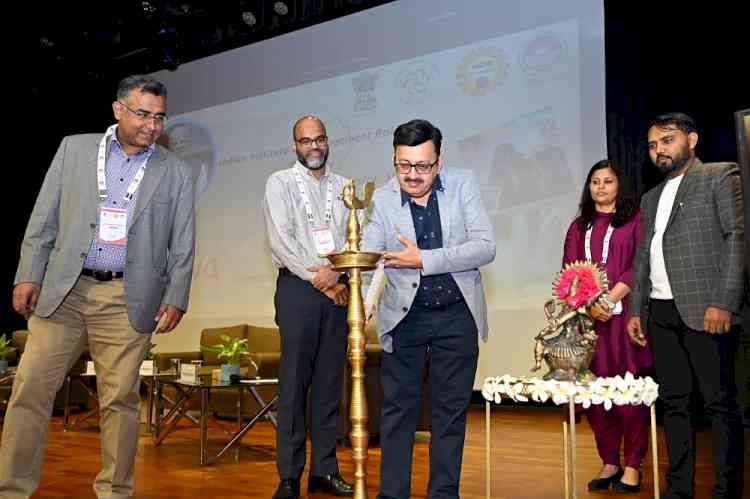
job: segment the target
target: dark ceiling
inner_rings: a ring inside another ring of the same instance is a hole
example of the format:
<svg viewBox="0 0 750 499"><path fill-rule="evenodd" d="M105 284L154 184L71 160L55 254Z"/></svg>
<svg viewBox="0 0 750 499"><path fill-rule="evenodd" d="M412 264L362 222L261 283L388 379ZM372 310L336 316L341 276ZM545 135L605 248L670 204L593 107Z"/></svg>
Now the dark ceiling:
<svg viewBox="0 0 750 499"><path fill-rule="evenodd" d="M175 69L181 64L386 3L393 0L250 0L115 1L99 0L95 2L50 2L44 8L44 13L29 28L33 41L32 93L38 95L56 84L53 74L63 74L81 83L109 82L131 73L148 73L163 69Z"/></svg>

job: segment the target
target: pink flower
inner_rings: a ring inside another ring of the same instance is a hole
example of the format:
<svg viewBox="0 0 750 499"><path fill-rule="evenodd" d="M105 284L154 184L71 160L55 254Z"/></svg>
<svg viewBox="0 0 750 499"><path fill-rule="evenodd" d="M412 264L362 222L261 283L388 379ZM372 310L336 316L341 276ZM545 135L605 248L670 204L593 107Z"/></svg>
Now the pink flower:
<svg viewBox="0 0 750 499"><path fill-rule="evenodd" d="M563 270L555 287L555 292L558 298L566 303L570 308L577 309L586 304L599 293L600 287L596 277L591 268L585 267L570 267Z"/></svg>

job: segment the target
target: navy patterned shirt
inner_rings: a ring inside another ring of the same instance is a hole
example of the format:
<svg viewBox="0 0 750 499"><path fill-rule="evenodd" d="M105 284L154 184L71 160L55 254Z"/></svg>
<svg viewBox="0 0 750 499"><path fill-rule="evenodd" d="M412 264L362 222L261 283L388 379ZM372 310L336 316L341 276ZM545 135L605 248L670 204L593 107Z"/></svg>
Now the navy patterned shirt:
<svg viewBox="0 0 750 499"><path fill-rule="evenodd" d="M401 191L401 198L402 204L409 203L415 230L417 246L423 250L437 249L443 247L441 222L437 195L435 191L442 191L443 187L439 175L435 179L431 193L425 207L413 202L407 192ZM461 291L450 273L421 277L419 287L412 306L424 308L440 308L464 300Z"/></svg>

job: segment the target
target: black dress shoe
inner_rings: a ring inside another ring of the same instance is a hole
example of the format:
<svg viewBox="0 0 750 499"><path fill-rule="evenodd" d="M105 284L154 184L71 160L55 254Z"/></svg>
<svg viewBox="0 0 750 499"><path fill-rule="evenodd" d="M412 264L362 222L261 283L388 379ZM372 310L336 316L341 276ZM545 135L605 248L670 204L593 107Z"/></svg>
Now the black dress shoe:
<svg viewBox="0 0 750 499"><path fill-rule="evenodd" d="M615 483L619 483L620 478L623 476L624 472L623 468L619 468L613 475L605 478L596 478L588 482L588 491L602 490L606 490Z"/></svg>
<svg viewBox="0 0 750 499"><path fill-rule="evenodd" d="M273 496L273 499L298 499L300 496L300 485L299 480L295 479L282 479L276 491Z"/></svg>
<svg viewBox="0 0 750 499"><path fill-rule="evenodd" d="M310 476L308 483L308 492L311 493L321 492L337 496L353 496L353 486L345 481L339 472L337 472L323 476Z"/></svg>
<svg viewBox="0 0 750 499"><path fill-rule="evenodd" d="M619 480L614 484L614 488L615 492L620 493L628 494L629 493L636 493L640 491L641 487L641 474L638 470L638 483L634 485L626 484Z"/></svg>

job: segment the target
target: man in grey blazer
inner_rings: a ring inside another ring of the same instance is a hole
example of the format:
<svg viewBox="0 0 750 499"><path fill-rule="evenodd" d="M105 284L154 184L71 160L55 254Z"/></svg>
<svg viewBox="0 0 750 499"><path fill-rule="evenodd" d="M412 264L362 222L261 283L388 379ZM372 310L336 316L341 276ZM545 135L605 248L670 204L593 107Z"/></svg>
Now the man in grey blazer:
<svg viewBox="0 0 750 499"><path fill-rule="evenodd" d="M0 498L28 498L38 486L54 396L72 365L87 347L95 364L101 420L102 468L93 485L98 498L126 498L133 494L133 470L139 435L139 368L153 332L171 332L187 309L194 254L194 191L190 167L167 150L155 144L166 119L166 86L150 77L132 76L121 81L112 107L117 121L106 133L64 137L43 182L25 234L13 294L14 309L27 318L30 335L14 381L3 430L0 454Z"/></svg>
<svg viewBox="0 0 750 499"><path fill-rule="evenodd" d="M648 144L651 160L668 178L645 194L641 202L642 235L635 259L635 275L631 297L628 332L633 342L642 345L650 341L655 359L655 370L660 386L660 397L664 405L664 422L670 466L667 476L668 488L665 499L692 498L694 491L694 438L691 427L690 405L692 390L700 391L706 414L712 420L716 477L713 498L740 498L743 486L743 435L734 374L734 353L739 335L740 311L743 292L744 248L744 220L739 168L733 163L703 164L695 155L698 134L692 119L679 112L656 117L648 132Z"/></svg>
<svg viewBox="0 0 750 499"><path fill-rule="evenodd" d="M381 434L381 481L379 498L410 498L412 453L420 398L421 375L428 350L431 357L430 371L432 434L430 442L430 474L428 492L429 498L458 498L467 409L470 401L477 364L479 334L486 341L488 331L486 305L479 267L494 261L496 250L493 230L481 201L478 184L474 176L466 170L444 168L440 154L442 135L438 128L423 120L413 120L399 126L393 134L395 177L374 193L372 218L364 228L363 251L384 251L386 283L379 308L378 327L383 353L381 368L381 380L384 392Z"/></svg>

